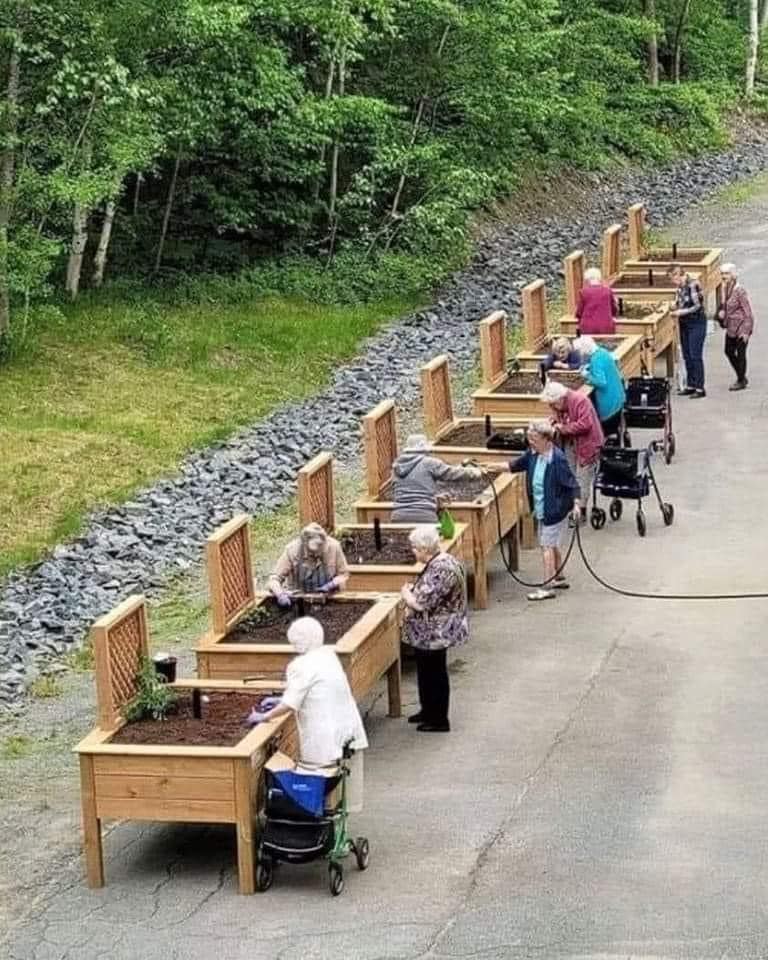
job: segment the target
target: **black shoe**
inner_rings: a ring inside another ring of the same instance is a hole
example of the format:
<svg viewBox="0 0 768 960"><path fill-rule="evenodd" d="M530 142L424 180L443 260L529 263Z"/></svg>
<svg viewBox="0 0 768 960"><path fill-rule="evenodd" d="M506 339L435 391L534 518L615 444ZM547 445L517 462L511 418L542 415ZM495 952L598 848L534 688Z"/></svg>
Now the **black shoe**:
<svg viewBox="0 0 768 960"><path fill-rule="evenodd" d="M414 724L421 723L424 721L423 713L420 711L408 717L408 723Z"/></svg>
<svg viewBox="0 0 768 960"><path fill-rule="evenodd" d="M417 726L417 732L450 732L450 724L448 723L438 724L422 723Z"/></svg>
<svg viewBox="0 0 768 960"><path fill-rule="evenodd" d="M696 393L695 389L686 387L677 391L677 396L691 396Z"/></svg>
<svg viewBox="0 0 768 960"><path fill-rule="evenodd" d="M695 391L689 395L689 398L694 399L706 398L706 393L705 389L695 390Z"/></svg>
<svg viewBox="0 0 768 960"><path fill-rule="evenodd" d="M747 386L747 382L738 381L729 386L729 391L734 392L744 390Z"/></svg>

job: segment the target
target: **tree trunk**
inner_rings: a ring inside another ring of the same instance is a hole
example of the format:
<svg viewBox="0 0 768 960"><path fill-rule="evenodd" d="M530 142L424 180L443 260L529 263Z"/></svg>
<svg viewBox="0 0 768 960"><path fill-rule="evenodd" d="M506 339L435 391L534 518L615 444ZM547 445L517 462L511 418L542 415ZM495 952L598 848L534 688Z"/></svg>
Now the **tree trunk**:
<svg viewBox="0 0 768 960"><path fill-rule="evenodd" d="M8 251L16 155L16 140L18 129L18 112L20 73L20 37L14 33L12 37L12 47L10 52L5 110L5 120L3 132L6 145L0 163L0 337L6 335L10 329L10 276Z"/></svg>
<svg viewBox="0 0 768 960"><path fill-rule="evenodd" d="M164 250L176 188L181 160L181 151L179 150L176 155L172 176L168 191L159 243L154 268L154 274L158 273L162 264Z"/></svg>
<svg viewBox="0 0 768 960"><path fill-rule="evenodd" d="M141 188L143 181L143 175L139 172L137 172L135 178L135 182L133 198L132 214L135 218L138 212Z"/></svg>
<svg viewBox="0 0 768 960"><path fill-rule="evenodd" d="M92 281L95 288L100 288L103 282L108 252L116 209L116 200L109 200L106 204L104 217L97 249L94 258L94 269Z"/></svg>
<svg viewBox="0 0 768 960"><path fill-rule="evenodd" d="M762 8L760 13L760 17L759 28L761 34L768 26L768 0L764 0Z"/></svg>
<svg viewBox="0 0 768 960"><path fill-rule="evenodd" d="M647 44L648 70L648 84L653 87L658 87L659 83L659 71L658 40L657 29L654 24L653 33ZM655 22L656 18L656 4L655 0L644 0L644 14L646 18Z"/></svg>
<svg viewBox="0 0 768 960"><path fill-rule="evenodd" d="M335 76L336 59L336 52L334 49L329 65L325 88L324 98L326 101L330 99L332 95ZM323 174L322 171L317 177L315 181L314 194L314 208L316 209L319 203L321 185ZM319 162L322 170L325 166L327 150L325 142L321 147Z"/></svg>
<svg viewBox="0 0 768 960"><path fill-rule="evenodd" d="M690 10L691 0L683 0L683 2L677 23L673 43L673 82L679 85L681 78L682 45L683 39L683 34Z"/></svg>
<svg viewBox="0 0 768 960"><path fill-rule="evenodd" d="M337 219L336 212L338 193L338 174L340 145L337 137L333 145L331 164L331 175L329 193L328 221L330 238L329 249L329 263L333 256L337 229ZM339 97L343 97L345 93L346 51L342 48L339 59L338 70L338 87L337 92Z"/></svg>
<svg viewBox="0 0 768 960"><path fill-rule="evenodd" d="M749 41L746 71L745 93L748 98L754 93L755 81L755 76L757 64L759 45L759 31L758 0L750 0L749 5Z"/></svg>
<svg viewBox="0 0 768 960"><path fill-rule="evenodd" d="M71 300L75 300L78 296L83 260L88 238L87 230L89 213L88 209L80 203L76 203L74 209L72 238L66 276L66 290Z"/></svg>

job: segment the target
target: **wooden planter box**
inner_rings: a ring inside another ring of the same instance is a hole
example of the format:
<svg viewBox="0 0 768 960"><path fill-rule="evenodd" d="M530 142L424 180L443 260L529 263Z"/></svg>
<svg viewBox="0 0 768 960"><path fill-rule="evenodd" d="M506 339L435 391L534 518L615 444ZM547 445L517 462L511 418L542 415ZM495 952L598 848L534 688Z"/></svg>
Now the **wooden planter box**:
<svg viewBox="0 0 768 960"><path fill-rule="evenodd" d="M301 469L298 476L298 490L299 510L302 526L311 522L318 523L340 540L346 535L364 530L372 533L375 528L372 517L371 522L348 523L337 528L335 518L333 468L333 459L331 453L321 453ZM398 594L402 586L415 580L424 569L424 565L416 562L405 564L379 563L356 563L352 557L345 553L350 571L349 588L354 590ZM459 558L464 558L468 530L465 525L458 523L453 537L440 543L441 549ZM382 517L380 524L382 534L401 531L409 533L417 525L388 523Z"/></svg>
<svg viewBox="0 0 768 960"><path fill-rule="evenodd" d="M207 540L206 555L209 585L212 602L212 628L199 642L195 650L199 677L217 680L228 680L252 677L263 679L283 676L287 664L295 654L288 642L268 645L260 644L227 643L227 637L242 620L265 602L268 594L255 594L248 546L250 517L243 515L224 525ZM388 684L389 716L401 716L399 641L400 601L398 596L380 596L379 592L362 594L345 591L326 600L330 604L340 604L361 599L375 600L375 604L335 645L356 699L363 699L386 674ZM350 581L349 587L353 591L359 588Z"/></svg>
<svg viewBox="0 0 768 960"><path fill-rule="evenodd" d="M516 358L524 369L538 369L550 350L552 335L547 324L546 291L544 280L538 280L523 289L523 317L525 333L525 348ZM612 351L624 378L640 376L646 357L643 338L640 331L634 331L629 334L622 334L617 331L615 335L597 336L593 337L597 342L605 341L624 340Z"/></svg>
<svg viewBox="0 0 768 960"><path fill-rule="evenodd" d="M451 464L460 464L469 458L480 464L488 464L514 458L517 454L501 450L490 450L485 446L448 444L444 441L459 428L475 428L485 433L487 425L485 417L455 417L453 406L448 356L442 355L432 360L421 368L423 416L427 436L434 442L431 451L434 455ZM527 495L526 486L522 475L513 475L519 480L519 544L526 549L534 546L534 526ZM530 417L489 417L491 432L528 428Z"/></svg>
<svg viewBox="0 0 768 960"><path fill-rule="evenodd" d="M506 335L506 314L497 312L484 319L480 324L482 387L472 394L472 407L474 415L482 417L488 415L531 420L550 417L549 406L541 401L538 394L510 393L498 392L498 388L505 383L509 375L507 360ZM587 395L591 394L591 387L584 385L578 389Z"/></svg>
<svg viewBox="0 0 768 960"><path fill-rule="evenodd" d="M364 438L368 497L354 504L359 523L371 523L376 519L382 522L390 521L394 506L385 493L391 479L393 462L397 454L396 448L387 448L378 439L383 436L396 435L396 412L392 401L385 401L364 417ZM488 604L487 557L499 541L499 525L493 493L489 489L472 501L452 501L448 508L455 520L467 527L461 554L474 573L474 606L483 610ZM501 517L501 534L510 544L516 561L519 522L528 511L520 478L515 475L503 474L494 481ZM502 452L497 452L496 461L505 459ZM439 448L434 448L434 454L439 455Z"/></svg>
<svg viewBox="0 0 768 960"><path fill-rule="evenodd" d="M74 748L79 756L84 843L88 885L99 888L105 883L101 828L102 821L111 819L174 822L230 823L236 826L239 887L241 894L254 893L254 827L262 766L274 750L276 736L280 737L280 750L296 756L297 737L294 722L288 718L261 725L244 734L240 742L232 747L115 744L110 739L125 724L120 712L135 693L135 678L141 656L149 652L146 607L143 597L132 597L94 625L92 638L96 661L98 726ZM199 688L235 692L282 689L282 684L180 680L174 686L179 689Z"/></svg>
<svg viewBox="0 0 768 960"><path fill-rule="evenodd" d="M647 241L646 222L647 212L644 204L638 203L628 208L628 237L629 257L625 260L622 270L632 273L643 273L652 268L667 271L672 264L680 264L686 271L697 275L706 293L713 294L718 308L722 301L722 249L713 247L690 247L674 244L669 247L650 247Z"/></svg>
<svg viewBox="0 0 768 960"><path fill-rule="evenodd" d="M656 359L664 359L667 377L673 377L675 370L677 339L677 328L669 303L653 304L634 303L619 306L630 316L619 316L616 323L616 334L642 337L642 351L643 363L649 372L653 372ZM576 335L578 320L571 316L560 317L559 327L562 334L572 337Z"/></svg>

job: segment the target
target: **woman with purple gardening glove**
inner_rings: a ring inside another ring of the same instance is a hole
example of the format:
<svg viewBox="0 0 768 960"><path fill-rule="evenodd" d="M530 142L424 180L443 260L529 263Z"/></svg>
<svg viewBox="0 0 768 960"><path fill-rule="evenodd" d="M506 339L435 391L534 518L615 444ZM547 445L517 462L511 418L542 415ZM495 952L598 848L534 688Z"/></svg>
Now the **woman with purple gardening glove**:
<svg viewBox="0 0 768 960"><path fill-rule="evenodd" d="M304 593L330 593L344 588L349 578L349 571L346 559L338 541L328 535L319 524L313 523L303 529L299 537L289 543L286 547L269 579L268 587L280 606L290 606L290 590Z"/></svg>

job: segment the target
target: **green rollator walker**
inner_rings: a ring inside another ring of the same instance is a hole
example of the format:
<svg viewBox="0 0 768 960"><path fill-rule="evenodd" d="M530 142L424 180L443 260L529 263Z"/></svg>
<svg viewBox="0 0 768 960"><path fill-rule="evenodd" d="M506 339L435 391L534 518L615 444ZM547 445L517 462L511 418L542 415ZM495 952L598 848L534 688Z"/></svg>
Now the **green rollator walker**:
<svg viewBox="0 0 768 960"><path fill-rule="evenodd" d="M265 805L263 822L257 850L256 886L259 893L271 889L277 863L306 864L322 858L328 861L329 890L336 897L344 891L345 883L342 861L352 853L360 870L368 869L370 857L369 840L364 837L351 838L348 832L347 781L350 774L349 761L354 753L348 744L344 749L342 758L332 775L298 773L292 770L278 771L265 770ZM338 787L338 802L332 802Z"/></svg>

